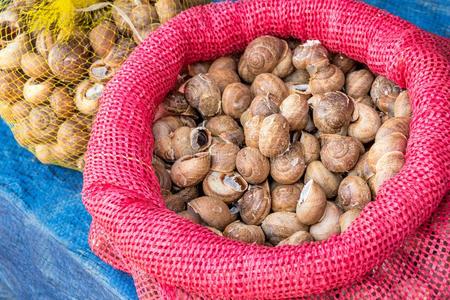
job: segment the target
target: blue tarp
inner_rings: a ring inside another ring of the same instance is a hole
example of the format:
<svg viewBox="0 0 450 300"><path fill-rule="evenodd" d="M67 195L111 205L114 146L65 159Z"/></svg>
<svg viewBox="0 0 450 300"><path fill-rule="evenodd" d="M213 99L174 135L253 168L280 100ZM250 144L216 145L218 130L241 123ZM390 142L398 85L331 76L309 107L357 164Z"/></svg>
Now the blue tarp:
<svg viewBox="0 0 450 300"><path fill-rule="evenodd" d="M6 125L0 121L0 295L0 299L137 299L131 277L110 267L98 259L90 250L87 243L87 237L90 218L84 209L80 197L82 178L80 173L52 166L40 165L31 154L17 145ZM376 5L410 21L425 29L447 37L450 37L450 1L391 1L369 0L365 2Z"/></svg>

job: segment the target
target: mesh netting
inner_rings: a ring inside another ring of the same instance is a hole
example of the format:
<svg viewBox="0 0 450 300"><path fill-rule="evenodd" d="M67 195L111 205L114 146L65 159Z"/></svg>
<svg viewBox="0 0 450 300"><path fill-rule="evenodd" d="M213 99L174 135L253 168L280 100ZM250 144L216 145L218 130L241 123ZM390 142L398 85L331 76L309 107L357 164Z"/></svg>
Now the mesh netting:
<svg viewBox="0 0 450 300"><path fill-rule="evenodd" d="M0 116L10 125L15 137L20 144L33 152L41 162L82 170L84 163L84 155L90 135L91 126L97 112L101 95L106 85L133 49L151 32L184 9L192 6L209 2L204 0L161 0L157 1L135 0L100 1L96 0L54 0L52 1L14 1L9 5L0 6Z"/></svg>
<svg viewBox="0 0 450 300"><path fill-rule="evenodd" d="M116 74L104 92L90 142L84 176L84 203L93 217L90 239L92 249L108 263L133 275L141 299L186 299L199 298L268 299L295 298L312 295L348 298L444 299L450 297L448 287L449 253L448 249L449 213L448 197L441 201L449 189L450 85L449 42L424 32L404 21L360 2L350 1L255 0L219 4L196 8L182 14L155 32L139 46ZM206 60L242 50L253 39L265 33L283 37L291 36L301 40L318 39L330 50L343 53L368 65L373 72L384 75L409 91L414 111L405 164L400 173L381 187L376 200L367 205L360 216L347 231L326 241L297 246L269 247L245 244L219 237L206 228L191 223L165 208L159 189L158 181L152 169L152 121L156 108L174 83L183 65L201 60Z"/></svg>

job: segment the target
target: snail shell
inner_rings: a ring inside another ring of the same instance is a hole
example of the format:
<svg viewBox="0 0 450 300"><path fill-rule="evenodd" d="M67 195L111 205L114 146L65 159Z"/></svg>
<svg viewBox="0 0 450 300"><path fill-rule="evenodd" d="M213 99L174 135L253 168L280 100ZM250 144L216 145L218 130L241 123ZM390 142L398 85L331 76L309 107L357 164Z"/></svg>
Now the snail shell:
<svg viewBox="0 0 450 300"><path fill-rule="evenodd" d="M195 108L205 117L211 117L215 115L220 113L221 109L221 93L219 88L215 82L206 74L199 74L192 78L187 82L185 92L185 96L190 105Z"/></svg>
<svg viewBox="0 0 450 300"><path fill-rule="evenodd" d="M20 68L21 64L21 60L22 56L30 50L31 46L30 40L28 34L22 33L17 36L11 41L6 44L3 48L0 48L0 70L14 70Z"/></svg>
<svg viewBox="0 0 450 300"><path fill-rule="evenodd" d="M186 203L199 196L198 192L197 187L190 187L183 189L178 192L174 194L170 194L164 197L165 203L167 208L171 210L176 212L180 212L186 209ZM169 176L169 181L170 179L170 174Z"/></svg>
<svg viewBox="0 0 450 300"><path fill-rule="evenodd" d="M310 242L314 240L310 233L306 231L298 231L287 238L281 241L277 244L277 246L290 245L300 245L305 243Z"/></svg>
<svg viewBox="0 0 450 300"><path fill-rule="evenodd" d="M309 180L305 185L300 195L300 198L297 204L296 209L296 214L299 221L304 224L311 225L317 223L322 217L324 213L327 203L327 199L325 193L320 186L312 180Z"/></svg>
<svg viewBox="0 0 450 300"><path fill-rule="evenodd" d="M238 202L238 205L240 209L240 214L241 218L246 224L253 225L260 225L270 212L271 206L271 200L269 187L267 181L261 185L256 185L250 186L248 190Z"/></svg>
<svg viewBox="0 0 450 300"><path fill-rule="evenodd" d="M273 114L278 113L279 113L279 108L275 101L273 100L275 100L273 96L269 94L264 96L260 95L256 96L251 103L249 108L253 116L258 115L260 115L266 117Z"/></svg>
<svg viewBox="0 0 450 300"><path fill-rule="evenodd" d="M401 90L395 83L382 76L377 76L373 82L370 92L370 95L378 108L382 111L387 113L391 113L393 116L393 108L395 101L396 97L400 94Z"/></svg>
<svg viewBox="0 0 450 300"><path fill-rule="evenodd" d="M239 119L244 111L249 107L252 100L252 97L250 89L247 85L237 82L238 83L233 83L226 86L223 92L222 97L222 109L225 114L235 119Z"/></svg>
<svg viewBox="0 0 450 300"><path fill-rule="evenodd" d="M228 204L233 202L241 197L248 188L248 184L242 176L236 172L228 173L223 173L214 171L209 173L203 181L202 185L205 195L209 196L214 197L223 201Z"/></svg>
<svg viewBox="0 0 450 300"><path fill-rule="evenodd" d="M270 169L270 165L269 161L258 149L249 147L243 147L238 153L236 157L236 167L238 171L244 178L248 183L253 184L259 184L265 181L269 175Z"/></svg>
<svg viewBox="0 0 450 300"><path fill-rule="evenodd" d="M222 93L226 87L230 84L235 83L239 83L240 81L239 75L233 70L227 69L222 70L213 72L209 71L208 75L216 84L219 88ZM210 69L211 70L212 66Z"/></svg>
<svg viewBox="0 0 450 300"><path fill-rule="evenodd" d="M297 218L295 213L291 212L276 212L268 215L263 221L261 226L263 230L268 241L273 245L277 245L281 241L287 238L293 234L298 231L308 231L308 226L301 223Z"/></svg>
<svg viewBox="0 0 450 300"><path fill-rule="evenodd" d="M38 32L36 36L35 46L36 50L40 55L46 59L48 58L48 55L55 42L55 39L52 32L44 30L43 30L39 32Z"/></svg>
<svg viewBox="0 0 450 300"><path fill-rule="evenodd" d="M304 158L306 166L307 165L313 161L318 160L320 156L320 145L319 141L315 136L304 131L302 131L301 134L300 142L303 148Z"/></svg>
<svg viewBox="0 0 450 300"><path fill-rule="evenodd" d="M0 101L0 117L8 124L14 124L15 122L12 112L12 105L3 101Z"/></svg>
<svg viewBox="0 0 450 300"><path fill-rule="evenodd" d="M283 50L280 58L276 67L273 69L272 74L280 78L284 78L290 74L294 71L294 67L292 63L292 57L293 55L291 50L289 47L287 42L283 40L281 40L283 47L282 45Z"/></svg>
<svg viewBox="0 0 450 300"><path fill-rule="evenodd" d="M311 226L309 231L315 240L321 241L327 239L333 235L340 233L340 227L339 220L341 213L340 209L333 203L328 200L326 206L323 216L319 222Z"/></svg>
<svg viewBox="0 0 450 300"><path fill-rule="evenodd" d="M355 209L351 209L342 214L339 219L339 223L341 230L341 232L345 232L350 226L353 221L360 215L361 211L361 210L354 208Z"/></svg>
<svg viewBox="0 0 450 300"><path fill-rule="evenodd" d="M237 70L237 66L236 61L234 58L227 56L223 57L221 57L213 61L211 65L210 66L208 71L212 73L219 72L227 70L231 71L235 71Z"/></svg>
<svg viewBox="0 0 450 300"><path fill-rule="evenodd" d="M114 45L108 53L103 59L106 64L112 67L120 67L125 60L126 60L133 50L136 45L134 41L132 39L128 38L119 38L115 43Z"/></svg>
<svg viewBox="0 0 450 300"><path fill-rule="evenodd" d="M44 142L50 141L54 141L56 134L58 130L59 121L56 115L50 107L46 105L41 105L31 109L28 117L31 127L33 131L33 135L40 141Z"/></svg>
<svg viewBox="0 0 450 300"><path fill-rule="evenodd" d="M236 215L231 213L231 212L227 205L222 201L213 197L204 196L195 199L189 202L188 205L194 212L198 214L203 221L210 226L223 231L226 226L236 220Z"/></svg>
<svg viewBox="0 0 450 300"><path fill-rule="evenodd" d="M175 161L175 152L173 148L172 141L171 133L180 127L186 125L190 127L194 127L196 123L192 121L193 124L186 123L185 121L190 119L186 118L171 116L167 116L169 117L164 117L156 121L153 125L152 131L154 136L155 143L154 144L154 150L155 154L167 161Z"/></svg>
<svg viewBox="0 0 450 300"><path fill-rule="evenodd" d="M225 115L221 115L219 116L215 116L208 120L205 126L210 131L213 136L219 137L224 141L233 143L237 145L241 145L244 140L244 134L242 129L239 125L234 119L229 116Z"/></svg>
<svg viewBox="0 0 450 300"><path fill-rule="evenodd" d="M360 154L364 153L364 148L360 142L356 139L352 137L328 134L322 134L321 137L321 141L322 147L320 152L320 156L323 163L326 168L333 172L346 172L352 169L356 164L359 158Z"/></svg>
<svg viewBox="0 0 450 300"><path fill-rule="evenodd" d="M238 153L240 149L236 144L224 142L218 142L212 144L209 149L209 151L211 158L211 170L225 173L234 171L236 164L236 158Z"/></svg>
<svg viewBox="0 0 450 300"><path fill-rule="evenodd" d="M271 95L274 102L279 106L284 99L289 95L289 91L285 83L278 77L272 74L268 73L264 73L257 76L254 80L251 86L251 91L254 96L262 95L263 96Z"/></svg>
<svg viewBox="0 0 450 300"><path fill-rule="evenodd" d="M67 152L67 156L75 158L84 153L86 150L89 139L92 121L88 116L79 116L75 116L63 122L60 126L57 133L57 143L61 150L62 151L58 151L63 155Z"/></svg>
<svg viewBox="0 0 450 300"><path fill-rule="evenodd" d="M381 120L376 110L364 104L356 103L355 109L358 115L358 119L354 122L349 125L348 130L348 135L353 137L357 139L363 143L367 143L375 139L375 137L381 125Z"/></svg>
<svg viewBox="0 0 450 300"><path fill-rule="evenodd" d="M367 180L374 175L374 173L370 168L368 164L367 158L368 156L368 152L366 152L362 155L361 155L357 163L353 169L348 173L348 176L358 176L365 180Z"/></svg>
<svg viewBox="0 0 450 300"><path fill-rule="evenodd" d="M14 71L9 72L0 70L0 101L5 102L10 104L15 102L21 98L24 85L26 81L26 77L22 74L18 72Z"/></svg>
<svg viewBox="0 0 450 300"><path fill-rule="evenodd" d="M410 101L408 93L408 91L402 91L398 96L395 101L394 106L394 116L397 117L411 117L412 115L412 110Z"/></svg>
<svg viewBox="0 0 450 300"><path fill-rule="evenodd" d="M354 110L354 105L352 100L348 96L341 92L329 92L316 98L314 97L310 99L313 107L313 120L315 125L321 133L339 133L342 129L347 127L351 121Z"/></svg>
<svg viewBox="0 0 450 300"><path fill-rule="evenodd" d="M371 88L374 78L373 74L369 70L365 69L360 70L351 72L346 76L346 81L345 88L346 92L350 97L357 98L361 97L368 94Z"/></svg>
<svg viewBox="0 0 450 300"><path fill-rule="evenodd" d="M288 76L284 78L284 82L289 83L295 85L308 85L310 77L309 73L305 70L301 69L298 69Z"/></svg>
<svg viewBox="0 0 450 300"><path fill-rule="evenodd" d="M296 47L294 51L292 60L295 68L300 69L305 69L311 74L315 73L320 69L325 67L329 65L328 52L326 48L317 40L310 40L305 43Z"/></svg>
<svg viewBox="0 0 450 300"><path fill-rule="evenodd" d="M182 211L176 214L180 215L179 216L196 224L200 224L202 221L200 217L192 208L188 207L187 210Z"/></svg>
<svg viewBox="0 0 450 300"><path fill-rule="evenodd" d="M326 194L327 198L334 198L337 194L339 185L341 181L341 177L335 174L330 171L324 166L322 162L318 161L312 161L308 166L306 170L304 178L304 182L306 183L311 180L319 184Z"/></svg>
<svg viewBox="0 0 450 300"><path fill-rule="evenodd" d="M329 65L322 68L318 70L318 71L311 75L309 84L309 88L310 92L314 95L327 93L329 92L338 91L342 89L345 83L345 75L337 66L333 65Z"/></svg>
<svg viewBox="0 0 450 300"><path fill-rule="evenodd" d="M375 140L376 142L383 139L387 136L395 132L401 133L402 134L406 137L410 136L409 135L409 130L410 118L408 117L394 117L385 121L381 126L376 134Z"/></svg>
<svg viewBox="0 0 450 300"><path fill-rule="evenodd" d="M169 192L172 188L172 183L169 172L166 169L163 164L153 163L152 165L156 176L160 185L160 188L162 192Z"/></svg>
<svg viewBox="0 0 450 300"><path fill-rule="evenodd" d="M104 60L97 60L90 66L89 71L89 78L95 82L104 83L108 81L114 76L117 71L117 67L113 67L105 63Z"/></svg>
<svg viewBox="0 0 450 300"><path fill-rule="evenodd" d="M104 20L99 24L92 29L89 33L89 40L93 50L98 56L102 57L106 56L113 47L116 41L117 37L117 28L114 23L107 20Z"/></svg>
<svg viewBox="0 0 450 300"><path fill-rule="evenodd" d="M407 138L402 134L398 132L396 132L384 137L384 138L375 142L368 152L368 156L367 158L370 169L375 172L376 170L376 165L379 159L386 153L394 151L399 151L403 153L405 152L407 144Z"/></svg>
<svg viewBox="0 0 450 300"><path fill-rule="evenodd" d="M197 63L189 64L188 67L188 72L189 76L193 77L197 75L202 73L204 74L208 73L209 68L211 64L207 62L195 62Z"/></svg>
<svg viewBox="0 0 450 300"><path fill-rule="evenodd" d="M273 212L282 211L295 212L298 200L300 199L300 195L303 188L303 183L295 183L297 184L285 185L277 185L273 188L271 193L272 205L271 204Z"/></svg>
<svg viewBox="0 0 450 300"><path fill-rule="evenodd" d="M76 88L74 101L77 108L81 113L88 115L95 115L99 107L99 101L101 97L103 91L105 87L103 83L93 83L88 79L81 82Z"/></svg>
<svg viewBox="0 0 450 300"><path fill-rule="evenodd" d="M289 145L289 141L290 137L289 132L289 125L286 119L280 114L274 114L265 118L262 123L259 133L259 142L258 140L259 149L264 156L272 158L277 156L281 154L286 151Z"/></svg>
<svg viewBox="0 0 450 300"><path fill-rule="evenodd" d="M334 56L332 62L335 65L341 69L344 74L346 74L352 70L355 67L356 63L356 62L343 54L339 54L339 53L335 55Z"/></svg>
<svg viewBox="0 0 450 300"><path fill-rule="evenodd" d="M42 104L48 100L48 98L52 92L53 88L54 88L55 82L50 79L43 81L33 78L29 78L23 87L23 96L25 100L29 103L33 105L37 105Z"/></svg>
<svg viewBox="0 0 450 300"><path fill-rule="evenodd" d="M283 55L284 55L283 65L286 61L286 52L287 44L278 38L271 36L262 36L255 39L248 45L240 59L238 67L238 71L243 80L247 82L251 82L255 79L257 75L264 73L269 73L273 71L279 63Z"/></svg>
<svg viewBox="0 0 450 300"><path fill-rule="evenodd" d="M400 171L403 166L405 162L404 154L399 151L393 151L384 154L378 161L376 165L375 184L375 191L377 192L382 184L396 175Z"/></svg>
<svg viewBox="0 0 450 300"><path fill-rule="evenodd" d="M259 144L259 137L261 129L261 127L265 118L266 117L262 116L256 115L258 116L253 116L247 121L243 123L245 142L246 145L250 147L257 148L258 150Z"/></svg>
<svg viewBox="0 0 450 300"><path fill-rule="evenodd" d="M261 227L253 225L248 225L243 223L239 221L235 221L227 226L224 231L223 235L234 240L242 241L246 243L264 244L265 240L265 236L263 231L262 231Z"/></svg>
<svg viewBox="0 0 450 300"><path fill-rule="evenodd" d="M210 168L210 157L209 153L205 152L201 152L193 155L184 156L179 159L175 161L171 168L171 178L173 182L178 186L183 188L193 186L201 182L205 177L208 173Z"/></svg>
<svg viewBox="0 0 450 300"><path fill-rule="evenodd" d="M354 99L354 102L357 103L364 104L372 108L375 108L375 105L372 99L369 95L365 95Z"/></svg>
<svg viewBox="0 0 450 300"><path fill-rule="evenodd" d="M308 120L309 107L307 102L308 96L301 96L297 94L292 94L285 98L282 102L279 108L281 114L285 117L289 124L290 131L295 131L302 130L306 127Z"/></svg>
<svg viewBox="0 0 450 300"><path fill-rule="evenodd" d="M170 19L174 17L179 13L181 12L182 8L181 2L178 0L160 0L156 2L155 3L155 8L159 17L160 23L163 24L170 20Z"/></svg>
<svg viewBox="0 0 450 300"><path fill-rule="evenodd" d="M31 104L25 101L18 101L11 106L11 113L13 121L14 122L20 122L26 118L27 118L30 112L33 107Z"/></svg>
<svg viewBox="0 0 450 300"><path fill-rule="evenodd" d="M44 57L36 53L32 52L26 52L21 58L21 67L23 71L27 76L35 78L40 78L45 77L51 74L49 67Z"/></svg>
<svg viewBox="0 0 450 300"><path fill-rule="evenodd" d="M337 205L341 207L345 211L355 208L362 209L367 204L371 201L371 192L369 187L365 181L361 178L357 176L348 176L343 179L339 187L337 201Z"/></svg>
<svg viewBox="0 0 450 300"><path fill-rule="evenodd" d="M207 129L203 127L191 128L187 126L183 126L176 129L172 134L172 145L176 159L186 155L192 155L198 152L204 151L210 146L212 138L211 137L211 133Z"/></svg>
<svg viewBox="0 0 450 300"><path fill-rule="evenodd" d="M286 152L276 157L271 158L270 165L270 174L275 181L281 184L292 184L298 181L302 176L306 168L302 146L299 142L290 145Z"/></svg>

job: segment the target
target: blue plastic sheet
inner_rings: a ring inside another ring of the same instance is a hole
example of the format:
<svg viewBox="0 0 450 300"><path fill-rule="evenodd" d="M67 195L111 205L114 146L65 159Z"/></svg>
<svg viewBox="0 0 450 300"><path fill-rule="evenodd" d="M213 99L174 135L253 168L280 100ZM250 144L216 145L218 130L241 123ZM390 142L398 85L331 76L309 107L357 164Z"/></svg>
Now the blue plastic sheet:
<svg viewBox="0 0 450 300"><path fill-rule="evenodd" d="M40 165L31 154L16 144L8 127L0 120L0 295L1 299L137 299L133 283L131 277L110 267L98 259L88 248L87 239L90 218L82 206L80 194L82 183L81 173L52 166ZM366 2L377 6L414 23L424 29L450 38L450 2L446 0L416 1L401 1L367 0Z"/></svg>

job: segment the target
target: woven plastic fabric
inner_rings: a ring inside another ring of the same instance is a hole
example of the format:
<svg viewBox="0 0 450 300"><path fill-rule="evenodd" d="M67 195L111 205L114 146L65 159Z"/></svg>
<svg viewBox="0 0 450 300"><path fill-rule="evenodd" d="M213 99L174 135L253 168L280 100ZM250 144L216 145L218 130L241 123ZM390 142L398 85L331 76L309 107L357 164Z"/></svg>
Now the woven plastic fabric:
<svg viewBox="0 0 450 300"><path fill-rule="evenodd" d="M93 217L90 239L91 248L105 261L122 270L132 273L141 299L188 299L192 297L228 299L279 299L318 295L343 298L436 299L449 298L449 197L441 201L450 187L450 84L450 42L429 34L402 20L378 9L356 1L328 0L255 0L232 3L222 3L195 8L183 13L155 32L137 48L106 88L88 149L87 163L84 175L84 203ZM151 124L155 109L174 83L182 66L195 61L206 60L241 50L253 39L265 33L283 37L292 36L301 40L318 39L332 51L341 52L368 65L373 72L384 75L409 91L413 104L414 114L404 167L400 173L382 187L375 201L366 206L361 215L345 233L325 241L298 246L268 247L244 244L214 235L207 229L184 220L165 208L151 164L153 142Z"/></svg>

